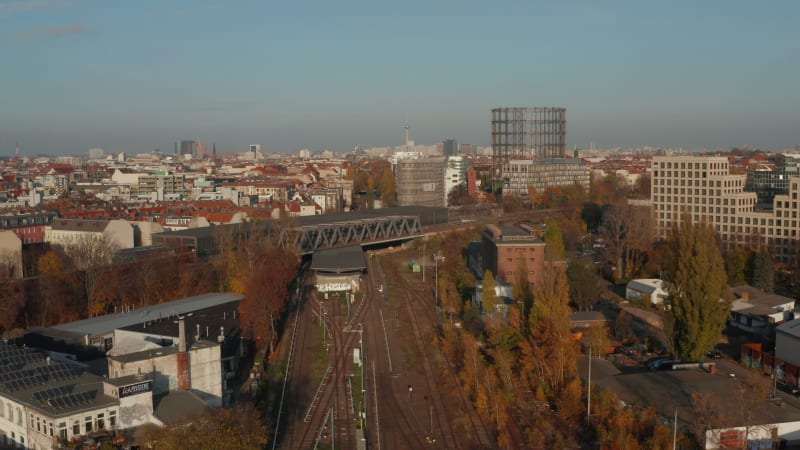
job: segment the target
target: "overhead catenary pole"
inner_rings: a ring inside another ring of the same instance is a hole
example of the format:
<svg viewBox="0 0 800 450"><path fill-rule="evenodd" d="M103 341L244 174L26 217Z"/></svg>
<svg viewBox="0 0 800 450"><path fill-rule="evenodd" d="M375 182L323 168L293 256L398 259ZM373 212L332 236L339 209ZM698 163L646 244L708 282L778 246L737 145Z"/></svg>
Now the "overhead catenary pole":
<svg viewBox="0 0 800 450"><path fill-rule="evenodd" d="M678 419L677 410L677 406L675 409L674 423L673 436L673 447L672 445L673 450L676 450L677 434L677 423Z"/></svg>
<svg viewBox="0 0 800 450"><path fill-rule="evenodd" d="M592 347L590 344L589 353L589 362L588 373L587 396L587 420L589 420L591 409L591 363Z"/></svg>

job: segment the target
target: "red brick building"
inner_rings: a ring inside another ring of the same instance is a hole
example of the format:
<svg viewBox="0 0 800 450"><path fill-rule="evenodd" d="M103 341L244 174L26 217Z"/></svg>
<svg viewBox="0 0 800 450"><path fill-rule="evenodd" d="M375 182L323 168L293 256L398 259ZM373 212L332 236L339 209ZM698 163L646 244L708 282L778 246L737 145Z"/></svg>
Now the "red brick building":
<svg viewBox="0 0 800 450"><path fill-rule="evenodd" d="M500 225L502 226L487 225L483 232L482 240L483 262L483 269L491 270L495 278L513 284L517 278L519 271L523 270L527 272L526 276L532 288L541 282L544 272L545 255L544 257L545 243L533 231L514 226Z"/></svg>

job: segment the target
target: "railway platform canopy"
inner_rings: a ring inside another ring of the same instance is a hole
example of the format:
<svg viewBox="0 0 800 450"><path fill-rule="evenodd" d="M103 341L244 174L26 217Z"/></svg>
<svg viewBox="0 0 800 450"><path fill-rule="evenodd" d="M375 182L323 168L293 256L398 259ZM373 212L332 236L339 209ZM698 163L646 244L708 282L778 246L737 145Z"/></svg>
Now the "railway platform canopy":
<svg viewBox="0 0 800 450"><path fill-rule="evenodd" d="M314 252L312 256L311 267L315 277L315 285L318 291L322 292L343 291L351 290L355 292L359 291L362 275L366 269L366 263L363 250L359 245L319 250Z"/></svg>

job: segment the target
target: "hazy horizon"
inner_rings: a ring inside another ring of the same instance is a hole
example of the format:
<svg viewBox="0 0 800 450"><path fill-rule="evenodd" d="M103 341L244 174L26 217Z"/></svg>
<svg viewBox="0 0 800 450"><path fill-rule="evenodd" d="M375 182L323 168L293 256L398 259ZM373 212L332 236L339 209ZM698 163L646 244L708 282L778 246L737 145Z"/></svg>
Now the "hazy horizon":
<svg viewBox="0 0 800 450"><path fill-rule="evenodd" d="M503 106L559 106L567 108L567 147L628 148L646 146L692 149L725 149L747 145L771 151L793 149L800 141L796 131L800 116L800 94L795 77L800 71L800 32L794 23L800 4L780 0L766 5L737 1L715 4L680 2L648 4L628 0L600 6L590 2L559 4L508 1L408 2L393 5L370 2L308 2L275 5L248 1L103 2L98 0L0 0L0 57L4 62L2 107L0 111L0 155L12 155L19 139L23 154L86 154L89 148L100 147L109 152L172 151L175 140L199 139L223 152L242 152L251 144L260 144L265 152L295 152L301 149L345 151L354 148L402 145L407 117L414 141L428 146L449 138L481 146L490 146L490 109Z"/></svg>

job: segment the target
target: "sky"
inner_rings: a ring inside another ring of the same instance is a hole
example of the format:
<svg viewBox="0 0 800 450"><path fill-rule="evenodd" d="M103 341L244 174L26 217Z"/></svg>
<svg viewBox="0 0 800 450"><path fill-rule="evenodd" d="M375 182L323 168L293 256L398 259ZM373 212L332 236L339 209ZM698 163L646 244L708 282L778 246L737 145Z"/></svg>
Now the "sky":
<svg viewBox="0 0 800 450"><path fill-rule="evenodd" d="M195 139L222 152L246 151L248 144L260 144L265 151L333 150L402 145L406 119L417 144L434 144L448 138L484 146L491 145L491 108L519 106L557 106L567 108L567 140L569 148L654 146L691 149L724 149L746 145L779 152L800 143L800 1L563 1L408 0L403 2L366 1L68 0L0 0L0 156L13 154L16 140L21 142L22 154L84 154L93 146L111 152L172 151L176 139Z"/></svg>

